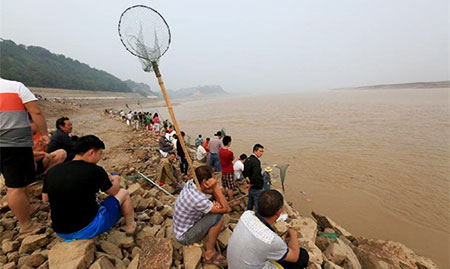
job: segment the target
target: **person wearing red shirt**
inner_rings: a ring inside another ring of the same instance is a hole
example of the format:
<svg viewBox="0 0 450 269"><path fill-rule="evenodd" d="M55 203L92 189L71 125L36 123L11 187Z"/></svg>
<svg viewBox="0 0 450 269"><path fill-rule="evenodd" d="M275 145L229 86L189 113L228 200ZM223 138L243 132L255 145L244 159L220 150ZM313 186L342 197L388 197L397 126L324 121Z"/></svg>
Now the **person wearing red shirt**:
<svg viewBox="0 0 450 269"><path fill-rule="evenodd" d="M231 145L231 136L225 136L222 141L224 145L219 151L219 157L222 170L222 185L227 191L229 200L233 200L233 191L236 187L236 183L233 175L234 171L233 164L234 156L233 152L229 148Z"/></svg>

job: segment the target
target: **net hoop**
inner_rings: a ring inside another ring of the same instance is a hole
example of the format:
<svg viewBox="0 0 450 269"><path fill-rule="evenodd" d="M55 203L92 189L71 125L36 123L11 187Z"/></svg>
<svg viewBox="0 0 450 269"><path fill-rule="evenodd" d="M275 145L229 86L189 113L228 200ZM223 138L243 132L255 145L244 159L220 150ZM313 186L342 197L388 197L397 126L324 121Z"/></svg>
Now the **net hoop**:
<svg viewBox="0 0 450 269"><path fill-rule="evenodd" d="M119 20L118 27L118 31L121 42L123 44L127 51L128 51L133 55L141 59L149 61L156 61L164 55L167 51L171 42L171 35L170 28L168 24L164 18L159 12L152 8L144 5L135 5L130 7L129 7L124 11L122 13ZM157 59L148 59L139 55L133 51L129 49L127 44L124 41L124 39L121 32L121 27L122 21L124 14L130 10L135 8L145 8L150 10L158 15L164 23L167 28L168 32L168 42L167 46L163 52L159 55Z"/></svg>

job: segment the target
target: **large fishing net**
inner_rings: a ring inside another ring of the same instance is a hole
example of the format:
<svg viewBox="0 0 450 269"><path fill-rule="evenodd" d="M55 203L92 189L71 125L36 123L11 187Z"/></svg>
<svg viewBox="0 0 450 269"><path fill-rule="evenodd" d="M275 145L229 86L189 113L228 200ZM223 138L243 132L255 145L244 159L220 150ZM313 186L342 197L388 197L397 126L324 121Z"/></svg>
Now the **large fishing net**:
<svg viewBox="0 0 450 269"><path fill-rule="evenodd" d="M275 187L281 187L283 191L284 194L285 190L285 183L287 172L287 170L289 166L289 164L276 164L270 165L266 163L263 163L263 168L262 166L263 171L271 171L269 172L271 179L272 185ZM273 168L278 168L276 169L271 169ZM280 181L281 185L279 183Z"/></svg>
<svg viewBox="0 0 450 269"><path fill-rule="evenodd" d="M138 5L127 8L120 17L118 28L119 34L121 41L127 50L132 54L138 57L142 64L144 71L149 72L154 71L168 108L169 113L176 131L178 137L181 138L181 132L176 120L172 106L163 82L158 63L161 57L168 50L171 40L171 36L169 27L162 15L155 10L149 7L141 5ZM181 145L186 157L186 159L190 168L191 174L195 181L198 189L201 189L196 177L192 162L183 139L179 139Z"/></svg>
<svg viewBox="0 0 450 269"><path fill-rule="evenodd" d="M161 56L168 50L171 39L170 29L164 18L155 10L149 7L141 5L137 5L128 8L123 12L120 18L118 28L121 41L127 50L134 55L138 57L142 65L144 71L149 72L153 71L153 62L158 63Z"/></svg>

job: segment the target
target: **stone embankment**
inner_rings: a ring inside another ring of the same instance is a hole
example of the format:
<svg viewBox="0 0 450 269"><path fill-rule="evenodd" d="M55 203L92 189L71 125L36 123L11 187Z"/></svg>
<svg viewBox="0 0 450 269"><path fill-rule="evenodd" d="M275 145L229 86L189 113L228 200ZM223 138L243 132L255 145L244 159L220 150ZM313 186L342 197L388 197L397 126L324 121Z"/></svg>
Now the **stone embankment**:
<svg viewBox="0 0 450 269"><path fill-rule="evenodd" d="M156 178L160 157L157 151L157 137L147 132L133 131L127 147L114 149L104 156L105 167L108 172L115 172L122 176L122 187L127 188L131 195L139 230L134 236L128 236L120 228L122 220L110 231L90 240L82 240L71 242L63 242L55 234L50 225L50 213L48 207L42 207L40 199L42 187L41 181L31 186L32 208L33 220L41 223L44 227L25 235L18 234L17 221L7 204L5 187L1 188L0 205L0 268L10 269L15 268L64 269L77 268L104 269L117 268L121 269L152 268L218 268L213 265L206 265L201 262L205 244L201 242L190 246L182 246L174 239L172 228L173 208L176 196L170 197L138 177L138 170L152 179ZM349 268L410 268L429 269L437 267L431 260L416 254L410 249L398 242L375 240L353 235L327 217L313 213L314 219L302 216L286 202L284 210L288 218L275 224L275 229L284 238L289 228L297 229L299 236L298 241L302 247L308 250L310 257L309 268L324 268L328 269ZM246 207L245 199L241 199L240 204L233 207L233 211L225 216L225 224L219 236L217 248L221 253L226 254L229 239L242 213ZM244 184L239 184L234 197L242 197L247 193ZM122 158L125 153L128 158Z"/></svg>

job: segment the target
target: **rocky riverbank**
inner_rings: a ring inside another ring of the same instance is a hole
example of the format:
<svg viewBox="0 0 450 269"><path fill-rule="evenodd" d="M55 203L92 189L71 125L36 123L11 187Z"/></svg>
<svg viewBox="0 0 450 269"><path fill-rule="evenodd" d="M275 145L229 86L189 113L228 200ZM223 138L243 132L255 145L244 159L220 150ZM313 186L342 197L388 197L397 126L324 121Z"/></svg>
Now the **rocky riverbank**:
<svg viewBox="0 0 450 269"><path fill-rule="evenodd" d="M33 219L41 223L46 228L38 229L27 235L20 235L17 230L17 222L6 201L6 190L3 186L0 191L0 268L118 268L218 268L211 265L204 265L201 258L204 248L202 243L184 247L174 240L172 229L173 206L176 198L167 195L138 176L137 170L152 179L156 178L160 155L157 151L157 137L147 132L128 129L117 116L96 114L74 116L73 121L78 134L96 133L108 145L101 164L110 173L115 172L122 177L121 185L129 190L135 210L135 217L141 230L135 236L128 236L118 228L120 223L112 230L94 239L71 242L61 242L50 227L49 209L41 205L40 195L42 187L41 181L31 187L32 207ZM300 245L309 251L311 268L438 268L431 260L416 254L412 250L397 242L369 239L353 235L327 217L313 213L314 219L302 216L287 203L283 212L289 215L287 220L276 223L275 228L281 236L285 236L287 230L290 226L298 231ZM233 207L233 211L225 216L225 226L219 236L218 249L226 255L228 240L240 216L246 207L245 203L246 199L241 199L239 205ZM245 186L240 184L235 197L240 197L246 194Z"/></svg>

